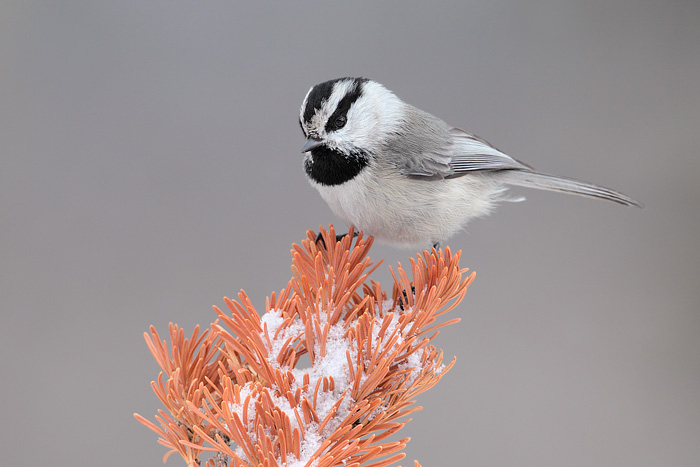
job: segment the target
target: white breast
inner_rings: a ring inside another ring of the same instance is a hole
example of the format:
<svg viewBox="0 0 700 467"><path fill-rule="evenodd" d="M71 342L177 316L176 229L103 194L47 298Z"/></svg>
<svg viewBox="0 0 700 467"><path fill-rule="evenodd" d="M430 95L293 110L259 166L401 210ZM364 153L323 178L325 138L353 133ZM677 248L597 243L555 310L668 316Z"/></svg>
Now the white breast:
<svg viewBox="0 0 700 467"><path fill-rule="evenodd" d="M418 248L428 248L438 242L443 242L460 230L473 217L487 214L498 200L503 189L502 185L487 177L477 174L446 180L416 180L382 170L380 177L376 166L370 165L353 179L341 185L326 186L311 181L337 216L344 221L367 234L373 235L377 240L403 247Z"/></svg>

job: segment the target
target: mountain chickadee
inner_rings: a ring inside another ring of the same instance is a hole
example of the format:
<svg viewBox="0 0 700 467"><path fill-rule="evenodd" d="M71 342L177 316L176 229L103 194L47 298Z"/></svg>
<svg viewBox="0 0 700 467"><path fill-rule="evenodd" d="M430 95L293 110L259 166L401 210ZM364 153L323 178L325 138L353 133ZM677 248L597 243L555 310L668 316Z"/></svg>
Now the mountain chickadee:
<svg viewBox="0 0 700 467"><path fill-rule="evenodd" d="M308 91L300 109L300 125L307 139L301 150L305 154L304 166L308 179L339 218L381 241L402 247L421 248L438 245L463 228L469 219L489 213L499 201L507 200L506 185L516 185L575 194L613 201L625 205L642 206L639 202L619 192L577 180L539 173L500 151L483 139L448 124L436 117L404 102L379 83L365 78L340 78L317 84Z"/></svg>

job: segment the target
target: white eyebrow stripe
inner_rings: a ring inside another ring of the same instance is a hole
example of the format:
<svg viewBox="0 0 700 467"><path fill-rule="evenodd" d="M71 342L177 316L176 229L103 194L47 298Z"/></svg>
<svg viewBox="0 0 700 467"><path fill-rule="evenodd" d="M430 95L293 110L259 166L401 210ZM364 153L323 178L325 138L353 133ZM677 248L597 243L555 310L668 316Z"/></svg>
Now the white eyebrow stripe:
<svg viewBox="0 0 700 467"><path fill-rule="evenodd" d="M312 87L310 87L305 96L300 109L300 113L299 118L300 118L300 122L304 123L304 119L303 117L308 100L308 98L310 94L313 89L313 85Z"/></svg>
<svg viewBox="0 0 700 467"><path fill-rule="evenodd" d="M321 108L317 110L311 120L311 127L319 129L322 134L318 136L323 136L325 133L325 125L328 119L334 112L345 95L355 89L356 83L352 78L347 80L339 81L334 84L330 97L322 103Z"/></svg>

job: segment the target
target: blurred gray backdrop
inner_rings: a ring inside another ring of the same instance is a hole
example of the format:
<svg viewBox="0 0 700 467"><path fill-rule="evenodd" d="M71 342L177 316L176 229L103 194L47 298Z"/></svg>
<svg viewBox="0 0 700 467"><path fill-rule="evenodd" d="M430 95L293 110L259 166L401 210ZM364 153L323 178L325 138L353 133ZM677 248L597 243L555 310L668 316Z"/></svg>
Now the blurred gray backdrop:
<svg viewBox="0 0 700 467"><path fill-rule="evenodd" d="M211 307L244 288L262 310L266 295L285 286L290 276L290 244L302 239L306 230L338 221L304 178L299 150L303 142L297 121L299 104L311 85L334 77L360 75L379 80L405 100L484 137L508 153L544 171L575 177L618 189L646 203L644 211L560 194L520 190L527 202L503 205L493 216L475 221L449 244L478 275L458 313L463 322L444 331L436 343L459 362L440 384L418 399L423 408L401 434L412 437L403 466L418 459L426 466L698 466L700 461L700 6L696 0L646 1L546 1L261 3L143 1L63 2L3 1L0 5L0 246L2 310L0 316L0 463L7 466L160 465L163 450L152 433L131 418L134 411L150 418L160 406L148 385L158 370L141 337L151 323L163 334L171 320L189 329L215 319ZM392 265L416 253L377 246L371 256ZM388 284L388 266L376 278ZM167 464L184 465L176 455Z"/></svg>

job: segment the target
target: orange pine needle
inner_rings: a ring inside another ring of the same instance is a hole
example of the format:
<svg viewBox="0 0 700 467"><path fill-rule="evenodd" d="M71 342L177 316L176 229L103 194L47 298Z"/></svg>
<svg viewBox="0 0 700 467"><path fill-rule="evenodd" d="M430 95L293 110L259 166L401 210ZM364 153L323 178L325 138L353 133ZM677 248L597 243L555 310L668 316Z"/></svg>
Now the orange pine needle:
<svg viewBox="0 0 700 467"><path fill-rule="evenodd" d="M442 328L460 321L458 317L437 323L437 318L453 309L463 298L475 275L459 268L460 251L453 255L449 249L425 251L410 260L410 267L390 269L394 280L390 301L379 283L368 279L380 263L373 265L368 256L373 238L350 232L338 242L333 226L320 230L327 249L315 243L316 235L310 230L300 245L292 245L292 277L286 287L266 300L266 312L260 316L243 290L236 301L224 298L227 311L214 307L218 320L202 333L197 325L189 337L172 322L169 327L170 345L152 326L145 336L147 346L162 370L152 388L166 410L160 410L155 423L135 413L134 418L160 436L159 443L170 449L164 458L177 451L189 466L200 465L203 451L215 452L218 457L205 462L210 467L222 465L222 458L228 458L232 467L301 467L313 464L319 467L349 466L386 467L401 459L408 439L385 442L409 421L406 416L420 409L411 399L435 385L456 361L443 365L443 352L430 344ZM299 368L300 357L307 354L312 365L308 368Z"/></svg>

